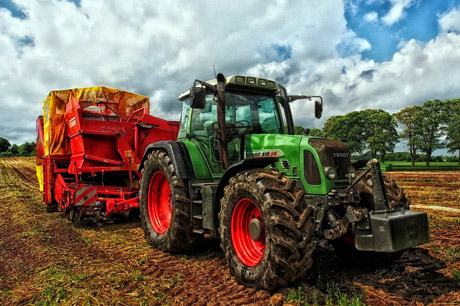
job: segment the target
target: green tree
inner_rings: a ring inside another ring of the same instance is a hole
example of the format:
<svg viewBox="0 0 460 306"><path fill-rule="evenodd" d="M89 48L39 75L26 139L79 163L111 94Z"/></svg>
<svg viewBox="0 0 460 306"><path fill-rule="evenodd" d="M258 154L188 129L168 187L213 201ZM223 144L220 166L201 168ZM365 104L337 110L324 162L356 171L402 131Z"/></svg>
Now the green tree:
<svg viewBox="0 0 460 306"><path fill-rule="evenodd" d="M28 156L33 155L35 148L35 142L25 142L18 147L19 155L20 156Z"/></svg>
<svg viewBox="0 0 460 306"><path fill-rule="evenodd" d="M374 158L379 153L383 162L385 159L385 154L394 150L397 141L396 122L389 113L382 110L372 110L357 111L351 112L343 116L335 116L328 119L325 123L323 130L328 138L338 140L347 143L351 152L360 154L366 149L370 150Z"/></svg>
<svg viewBox="0 0 460 306"><path fill-rule="evenodd" d="M373 157L377 157L377 153L380 153L381 162L385 162L385 156L387 152L393 152L396 143L398 139L397 131L396 130L397 124L395 119L389 113L382 110L377 110L372 109L361 111L365 125L366 142Z"/></svg>
<svg viewBox="0 0 460 306"><path fill-rule="evenodd" d="M325 137L347 143L352 153L356 153L360 154L365 150L366 146L366 141L365 119L362 113L363 112L355 111L342 116L334 116L329 118L325 123L323 129Z"/></svg>
<svg viewBox="0 0 460 306"><path fill-rule="evenodd" d="M409 151L410 156L412 165L414 168L417 155L417 151L420 145L420 130L423 128L419 119L420 115L417 113L421 112L421 107L417 106L405 108L404 109L393 115L402 128L402 132L399 134L399 138L406 140Z"/></svg>
<svg viewBox="0 0 460 306"><path fill-rule="evenodd" d="M11 146L10 142L6 139L2 137L0 137L0 153L3 152L9 151L8 150Z"/></svg>
<svg viewBox="0 0 460 306"><path fill-rule="evenodd" d="M447 125L447 133L446 140L447 144L448 152L458 151L459 160L458 162L460 167L460 98L455 100L446 101L446 106L447 115L446 113Z"/></svg>
<svg viewBox="0 0 460 306"><path fill-rule="evenodd" d="M19 154L19 150L17 145L15 144L13 144L9 150L9 152L10 152L15 156L17 156Z"/></svg>
<svg viewBox="0 0 460 306"><path fill-rule="evenodd" d="M12 157L13 155L10 151L6 151L4 152L0 152L0 157Z"/></svg>
<svg viewBox="0 0 460 306"><path fill-rule="evenodd" d="M310 136L320 137L324 137L323 131L317 128L312 128L314 129L310 129L308 134L307 135ZM301 126L294 126L294 134L297 135L306 135L305 132L306 132L306 128L305 128Z"/></svg>
<svg viewBox="0 0 460 306"><path fill-rule="evenodd" d="M324 134L322 130L317 128L314 128L310 130L309 136L322 137L324 137Z"/></svg>
<svg viewBox="0 0 460 306"><path fill-rule="evenodd" d="M422 106L420 112L416 113L417 124L421 124L419 146L420 150L426 154L426 166L430 166L430 161L433 151L445 147L445 143L442 143L441 139L445 134L447 118L446 104L438 100L426 101Z"/></svg>
<svg viewBox="0 0 460 306"><path fill-rule="evenodd" d="M305 128L301 126L296 126L298 125L294 126L294 134L297 135L305 135Z"/></svg>

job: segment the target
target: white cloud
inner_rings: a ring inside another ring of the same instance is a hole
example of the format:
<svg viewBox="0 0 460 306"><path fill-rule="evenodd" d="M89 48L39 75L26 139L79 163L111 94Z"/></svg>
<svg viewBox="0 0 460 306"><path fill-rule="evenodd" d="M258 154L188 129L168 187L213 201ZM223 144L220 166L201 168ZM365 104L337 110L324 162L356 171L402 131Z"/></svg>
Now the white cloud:
<svg viewBox="0 0 460 306"><path fill-rule="evenodd" d="M22 20L15 18L5 9L0 9L0 124L0 136L16 143L34 140L35 119L42 111L42 103L50 90L68 88L102 85L123 89L151 96L151 114L169 119L179 119L181 106L176 97L192 85L194 78L205 80L214 77L213 64L223 74L247 73L274 79L285 85L292 94L323 95L325 103L324 118L360 109L379 108L392 112L435 98L442 99L458 97L460 85L455 77L460 69L460 35L456 33L444 33L425 44L411 40L403 43L391 61L380 63L362 59L359 53L372 47L369 43L347 28L344 12L347 3L340 1L299 1L290 3L281 0L271 3L264 1L216 2L210 0L199 5L188 1L154 2L143 0L129 1L94 1L82 0L80 8L66 1L44 0L39 2L16 0L17 5L29 16ZM320 127L324 121L313 120L313 105L303 101L293 104L296 123L311 127ZM447 14L440 18L440 26L444 24Z"/></svg>
<svg viewBox="0 0 460 306"><path fill-rule="evenodd" d="M28 16L24 19L13 18L7 9L0 9L0 136L10 138L14 143L33 139L35 117L41 113L41 105L50 90L97 85L103 85L129 90L152 97L152 113L159 114L169 119L178 119L181 106L176 97L189 86L195 78L208 79L213 77L213 65L226 74L242 73L252 67L269 61L267 49L285 45L290 52L279 58L290 57L300 60L307 65L312 65L336 54L336 46L342 39L343 33L347 31L342 2L337 0L327 2L319 0L292 3L282 0L269 3L265 1L252 1L222 2L206 1L198 4L187 1L172 1L154 2L142 0L130 1L94 1L82 0L79 8L70 2L50 0L39 1L15 0L15 4ZM15 128L19 122L23 123L24 131Z"/></svg>
<svg viewBox="0 0 460 306"><path fill-rule="evenodd" d="M459 6L455 8L454 8L440 16L439 21L440 26L442 31L448 32L449 31L453 31L460 32L460 6Z"/></svg>
<svg viewBox="0 0 460 306"><path fill-rule="evenodd" d="M376 22L378 19L378 13L374 11L370 12L364 15L363 18L364 21L370 23Z"/></svg>
<svg viewBox="0 0 460 306"><path fill-rule="evenodd" d="M393 25L394 24L405 17L406 15L404 10L412 6L415 2L414 0L390 0L392 6L389 12L384 16L382 18L383 23L389 26Z"/></svg>
<svg viewBox="0 0 460 306"><path fill-rule="evenodd" d="M362 0L344 0L344 3L346 8L353 16L357 14L359 9L359 6Z"/></svg>
<svg viewBox="0 0 460 306"><path fill-rule="evenodd" d="M351 111L372 108L383 109L391 113L397 112L405 107L423 104L426 100L439 99L451 99L459 97L460 85L457 78L453 77L460 71L460 34L452 33L442 33L436 38L425 44L412 40L408 42L396 53L391 61L380 63L363 60L358 57L332 59L327 63L317 66L305 77L301 79L296 77L288 81L288 88L294 93L306 92L310 94L321 94L325 100L325 113L327 118L333 115L344 114ZM312 126L321 126L323 121L315 122L306 114L295 117L299 123ZM295 105L294 114L302 114L303 105Z"/></svg>
<svg viewBox="0 0 460 306"><path fill-rule="evenodd" d="M356 54L371 49L371 44L366 40L357 36L353 31L348 30L342 35L342 39L341 43L337 46L337 48L341 55L345 55Z"/></svg>

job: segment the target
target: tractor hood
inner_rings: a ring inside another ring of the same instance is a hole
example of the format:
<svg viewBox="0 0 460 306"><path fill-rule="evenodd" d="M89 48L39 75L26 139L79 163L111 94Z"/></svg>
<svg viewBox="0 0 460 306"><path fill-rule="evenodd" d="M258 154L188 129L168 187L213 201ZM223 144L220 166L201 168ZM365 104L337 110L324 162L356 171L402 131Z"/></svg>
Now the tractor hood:
<svg viewBox="0 0 460 306"><path fill-rule="evenodd" d="M298 152L303 136L296 135L274 134L250 134L245 137L245 153L244 151L245 158L260 157L279 157L280 161L287 160L295 166L298 166L299 160Z"/></svg>
<svg viewBox="0 0 460 306"><path fill-rule="evenodd" d="M325 194L334 188L342 187L348 185L348 180L347 175L351 168L349 148L346 144L337 141L321 138L296 135L264 134L253 134L245 136L245 149L244 158L261 157L266 157L270 156L280 158L276 166L281 171L285 172L288 176L300 179L305 187L306 191L311 194ZM327 176L330 171L336 173L335 178Z"/></svg>

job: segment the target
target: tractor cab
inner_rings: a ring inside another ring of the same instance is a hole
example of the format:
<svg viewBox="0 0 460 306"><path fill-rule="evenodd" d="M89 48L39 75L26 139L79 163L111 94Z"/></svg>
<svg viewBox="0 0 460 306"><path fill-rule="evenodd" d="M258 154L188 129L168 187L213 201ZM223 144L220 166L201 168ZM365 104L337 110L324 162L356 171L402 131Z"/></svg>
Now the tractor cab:
<svg viewBox="0 0 460 306"><path fill-rule="evenodd" d="M218 83L217 79L205 82L197 80L192 88L179 96L179 100L183 101L181 124L178 139L197 147L200 154L213 177L218 178L230 166L249 157L254 157L259 155L274 154L272 151L254 155L252 146L254 142L249 140L254 135L272 135L293 134L293 126L291 112L289 106L290 100L302 98L312 98L304 96L287 97L285 89L273 81L256 77L238 76L232 76L222 81L223 89L219 95L216 90ZM323 104L318 104L316 112L320 115ZM219 109L222 117L219 123Z"/></svg>
<svg viewBox="0 0 460 306"><path fill-rule="evenodd" d="M225 124L228 159L230 165L242 160L244 157L244 143L247 135L256 134L283 134L283 122L280 112L280 105L276 101L275 96L265 93L225 92ZM219 146L219 125L217 121L217 100L213 93L207 93L205 105L203 108L190 108L190 100L184 101L183 119L188 119L182 122L179 138L186 138L196 143L202 151L203 156L216 172L221 172Z"/></svg>

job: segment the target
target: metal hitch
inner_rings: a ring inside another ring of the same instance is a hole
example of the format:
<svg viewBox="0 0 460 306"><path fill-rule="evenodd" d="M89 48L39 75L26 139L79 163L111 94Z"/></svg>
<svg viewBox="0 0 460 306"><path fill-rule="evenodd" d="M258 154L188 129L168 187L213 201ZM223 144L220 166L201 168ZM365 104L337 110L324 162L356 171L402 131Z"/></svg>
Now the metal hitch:
<svg viewBox="0 0 460 306"><path fill-rule="evenodd" d="M385 213L373 212L369 212L370 226L370 230L355 230L355 247L359 250L365 251L388 252L396 252L429 242L430 236L427 213L401 209L400 211L384 212Z"/></svg>
<svg viewBox="0 0 460 306"><path fill-rule="evenodd" d="M357 222L355 229L355 247L359 250L365 251L386 252L396 252L423 244L430 241L429 227L427 214L423 212L411 211L402 207L395 209L391 209L388 202L387 194L380 165L377 159L372 159L367 163L368 169L359 176L350 186L349 189L362 179L363 179L368 172L372 170L372 177L374 204L374 210L368 213L367 227Z"/></svg>

